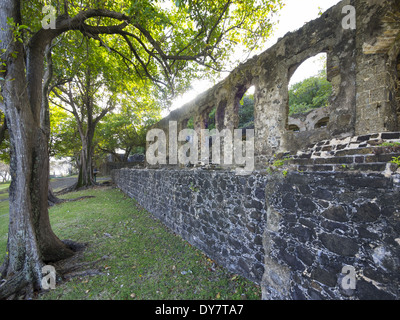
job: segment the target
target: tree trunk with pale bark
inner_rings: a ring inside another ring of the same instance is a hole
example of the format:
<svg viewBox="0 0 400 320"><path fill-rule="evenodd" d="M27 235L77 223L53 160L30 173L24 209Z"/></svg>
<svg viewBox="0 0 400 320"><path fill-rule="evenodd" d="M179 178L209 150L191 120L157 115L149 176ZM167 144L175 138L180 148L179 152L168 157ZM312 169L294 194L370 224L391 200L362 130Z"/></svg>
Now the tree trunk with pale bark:
<svg viewBox="0 0 400 320"><path fill-rule="evenodd" d="M10 170L12 179L9 190L9 199L10 203L7 251L4 262L0 269L0 276L6 280L0 287L0 299L22 291L28 287L28 293L40 288L41 276L41 269L44 264L70 257L73 253L54 233L50 225L48 210L48 200L49 165L48 144L44 115L41 108L41 89L44 65L44 49L53 36L50 32L32 40L25 58L23 45L18 41L13 41L13 33L7 22L7 17L12 17L16 23L20 23L20 2L13 0L1 0L0 5L0 27L2 31L0 35L0 48L7 51L0 56L6 65L1 82L1 92L3 99L1 106L6 117L10 138L11 151Z"/></svg>

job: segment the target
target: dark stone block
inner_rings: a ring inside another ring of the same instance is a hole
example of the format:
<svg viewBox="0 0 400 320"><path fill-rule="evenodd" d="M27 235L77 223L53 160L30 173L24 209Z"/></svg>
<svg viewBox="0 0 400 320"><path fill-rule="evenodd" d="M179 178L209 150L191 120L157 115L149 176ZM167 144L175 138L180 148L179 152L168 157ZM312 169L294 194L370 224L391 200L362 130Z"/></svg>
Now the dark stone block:
<svg viewBox="0 0 400 320"><path fill-rule="evenodd" d="M263 188L256 188L255 193L255 197L260 200L265 200L265 189Z"/></svg>
<svg viewBox="0 0 400 320"><path fill-rule="evenodd" d="M366 268L363 270L363 274L368 278L371 279L380 283L383 283L388 282L389 278L390 278L389 275L385 274L381 269L370 268ZM393 278L392 280L394 280Z"/></svg>
<svg viewBox="0 0 400 320"><path fill-rule="evenodd" d="M297 225L292 229L288 232L293 233L293 234L299 241L303 243L312 240L313 230L312 232L309 228L299 225Z"/></svg>
<svg viewBox="0 0 400 320"><path fill-rule="evenodd" d="M297 257L307 266L311 266L313 263L315 258L314 256L308 249L301 246L300 246L296 248Z"/></svg>
<svg viewBox="0 0 400 320"><path fill-rule="evenodd" d="M295 286L292 290L291 295L292 299L295 300L308 300L303 291L301 287L301 290L299 286Z"/></svg>
<svg viewBox="0 0 400 320"><path fill-rule="evenodd" d="M364 163L365 157L363 156L356 156L355 159L355 163Z"/></svg>
<svg viewBox="0 0 400 320"><path fill-rule="evenodd" d="M321 268L317 268L312 272L311 277L317 281L330 287L335 287L336 285L337 280L336 278L336 274L332 272Z"/></svg>
<svg viewBox="0 0 400 320"><path fill-rule="evenodd" d="M301 198L298 202L298 208L308 213L311 213L317 208L313 201L311 199L307 198L303 197L305 198Z"/></svg>
<svg viewBox="0 0 400 320"><path fill-rule="evenodd" d="M318 188L313 194L313 196L319 199L328 200L332 200L333 198L333 193L326 189Z"/></svg>
<svg viewBox="0 0 400 320"><path fill-rule="evenodd" d="M324 300L324 298L321 294L320 292L310 288L307 292L310 297L310 300Z"/></svg>
<svg viewBox="0 0 400 320"><path fill-rule="evenodd" d="M262 243L262 236L258 235L257 235L254 240L254 242L256 245L260 245L261 247Z"/></svg>
<svg viewBox="0 0 400 320"><path fill-rule="evenodd" d="M377 240L381 238L380 237L379 235L372 232L368 231L366 227L362 226L361 226L356 230L358 230L358 234L360 238L368 239L369 241L373 240Z"/></svg>
<svg viewBox="0 0 400 320"><path fill-rule="evenodd" d="M373 222L377 220L380 215L380 210L378 206L374 203L366 203L358 207L356 212L352 218L352 220L359 222Z"/></svg>
<svg viewBox="0 0 400 320"><path fill-rule="evenodd" d="M300 260L295 256L287 252L285 251L287 250L281 250L280 256L279 256L288 266L294 270L304 270L304 267Z"/></svg>
<svg viewBox="0 0 400 320"><path fill-rule="evenodd" d="M260 221L261 219L262 214L261 213L260 211L252 211L251 215L250 213L250 218L256 220L256 221Z"/></svg>
<svg viewBox="0 0 400 320"><path fill-rule="evenodd" d="M295 210L296 206L296 201L294 199L292 194L286 194L282 199L282 207L290 211L291 211Z"/></svg>
<svg viewBox="0 0 400 320"><path fill-rule="evenodd" d="M371 135L362 135L364 136L359 136L357 139L358 142L364 141L368 141L371 137Z"/></svg>
<svg viewBox="0 0 400 320"><path fill-rule="evenodd" d="M260 263L255 263L251 269L252 273L254 274L256 279L262 279L262 277L264 273L264 265Z"/></svg>
<svg viewBox="0 0 400 320"><path fill-rule="evenodd" d="M335 207L332 207L322 212L322 216L323 216L327 219L341 222L345 222L348 221L347 214L346 216L346 211L343 207L339 206Z"/></svg>
<svg viewBox="0 0 400 320"><path fill-rule="evenodd" d="M332 232L337 229L341 230L345 232L347 232L349 229L350 228L346 225L342 223L335 222L327 220L321 222L321 226L327 230Z"/></svg>
<svg viewBox="0 0 400 320"><path fill-rule="evenodd" d="M301 194L306 195L307 195L311 194L311 190L309 186L305 184L300 184L298 187L299 190Z"/></svg>
<svg viewBox="0 0 400 320"><path fill-rule="evenodd" d="M203 202L203 198L199 195L198 195L196 200L198 204L202 204Z"/></svg>
<svg viewBox="0 0 400 320"><path fill-rule="evenodd" d="M395 132L393 133L382 133L381 138L384 139L400 139L400 134L399 132Z"/></svg>
<svg viewBox="0 0 400 320"><path fill-rule="evenodd" d="M386 292L379 289L371 283L364 280L360 280L356 282L356 296L361 300L395 300L394 296Z"/></svg>
<svg viewBox="0 0 400 320"><path fill-rule="evenodd" d="M303 225L311 229L313 229L317 227L317 225L315 221L315 220L308 219L304 218L299 218L298 222Z"/></svg>
<svg viewBox="0 0 400 320"><path fill-rule="evenodd" d="M248 265L244 259L243 258L239 258L238 263L238 265L248 276L250 272L250 269Z"/></svg>
<svg viewBox="0 0 400 320"><path fill-rule="evenodd" d="M345 184L349 187L364 188L386 188L390 187L390 181L388 178L380 177L372 177L367 176L363 177L346 177L344 180ZM360 164L357 166L361 166L366 164ZM376 164L371 164L374 165Z"/></svg>
<svg viewBox="0 0 400 320"><path fill-rule="evenodd" d="M358 252L359 248L359 247L356 241L352 239L340 236L333 234L324 233L319 236L324 246L330 251L343 256L353 256Z"/></svg>

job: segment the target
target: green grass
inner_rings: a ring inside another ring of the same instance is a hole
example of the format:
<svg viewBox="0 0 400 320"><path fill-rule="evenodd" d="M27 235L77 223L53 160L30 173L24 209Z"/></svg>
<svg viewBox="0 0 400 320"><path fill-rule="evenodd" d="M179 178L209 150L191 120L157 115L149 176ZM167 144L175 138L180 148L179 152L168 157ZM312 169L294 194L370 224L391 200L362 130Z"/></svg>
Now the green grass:
<svg viewBox="0 0 400 320"><path fill-rule="evenodd" d="M106 257L95 266L103 274L99 275L70 278L67 282L57 283L56 289L40 295L38 299L111 299L115 300L130 299L152 300L157 299L171 299L175 300L186 299L260 299L261 295L260 287L251 282L224 269L180 237L170 231L156 219L117 189L109 188L100 188L64 195L65 199L91 195L96 197L73 202L65 203L51 208L49 213L54 232L62 239L69 239L88 244L80 262L93 261ZM5 251L6 235L5 218L0 216L0 250ZM1 208L0 215L5 212Z"/></svg>

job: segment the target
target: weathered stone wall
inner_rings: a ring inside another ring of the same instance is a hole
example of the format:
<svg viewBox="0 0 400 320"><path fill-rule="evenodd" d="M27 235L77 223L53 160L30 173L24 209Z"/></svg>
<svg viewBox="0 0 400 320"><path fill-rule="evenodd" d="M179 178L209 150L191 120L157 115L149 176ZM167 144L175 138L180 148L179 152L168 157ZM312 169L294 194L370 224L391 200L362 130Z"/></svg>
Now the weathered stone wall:
<svg viewBox="0 0 400 320"><path fill-rule="evenodd" d="M400 202L399 191L400 185L398 179L386 178L380 174L352 173L319 173L307 174L291 173L284 179L279 178L274 182L270 181L267 186L267 221L264 238L265 258L265 272L263 280L263 297L267 299L343 299L349 298L358 299L400 299ZM345 266L352 266L356 272L356 290L342 290L341 281L344 276L341 269Z"/></svg>
<svg viewBox="0 0 400 320"><path fill-rule="evenodd" d="M357 15L356 48L356 82L357 88L355 133L358 135L375 132L400 130L396 112L399 106L396 97L398 93L398 73L397 66L400 49L400 7L399 1L379 1L366 0L362 1L355 1Z"/></svg>
<svg viewBox="0 0 400 320"><path fill-rule="evenodd" d="M262 172L256 172L248 176L238 176L229 171L122 169L111 172L117 186L174 231L231 271L242 275L262 285L264 299L379 299L400 299L400 217L399 176L386 177L382 174L350 173L302 173L290 172L285 179L282 174L272 175ZM356 291L343 290L341 286L343 266L352 266L357 272Z"/></svg>

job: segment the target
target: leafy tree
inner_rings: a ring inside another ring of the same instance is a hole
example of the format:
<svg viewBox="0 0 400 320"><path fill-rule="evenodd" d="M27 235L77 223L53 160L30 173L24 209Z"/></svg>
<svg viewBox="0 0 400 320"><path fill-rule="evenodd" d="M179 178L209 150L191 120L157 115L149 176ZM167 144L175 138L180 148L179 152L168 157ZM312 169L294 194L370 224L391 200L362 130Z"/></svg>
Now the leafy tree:
<svg viewBox="0 0 400 320"><path fill-rule="evenodd" d="M150 101L142 101L138 104L130 99L126 100L119 113L114 112L107 115L99 124L99 129L97 132L96 139L98 143L98 149L107 154L113 154L118 159L122 161L126 161L131 153L139 149L145 149L147 128L156 122L161 119L159 107ZM124 150L124 155L122 159L119 158L117 151L119 149Z"/></svg>
<svg viewBox="0 0 400 320"><path fill-rule="evenodd" d="M313 109L324 107L329 105L329 99L332 93L332 86L330 82L326 79L326 70L321 70L318 75L308 78L291 86L289 93L289 114L302 113L307 112Z"/></svg>
<svg viewBox="0 0 400 320"><path fill-rule="evenodd" d="M118 65L116 61L105 62L104 52L98 48L94 47L94 43L84 38L78 34L73 34L75 37L63 39L68 41L72 38L81 42L82 46L75 47L67 53L63 47L63 54L58 56L64 58L55 60L55 68L60 74L63 63L65 64L65 60L70 61L73 66L67 72L71 73L70 78L65 83L54 86L52 92L54 93L55 99L51 98L52 103L72 114L75 120L81 143L81 149L79 154L75 157L79 169L78 180L75 188L87 187L93 184L93 166L92 161L95 147L94 138L97 125L106 114L116 107L119 94L130 89L129 86L131 78L127 76L122 78L119 73L115 70Z"/></svg>
<svg viewBox="0 0 400 320"><path fill-rule="evenodd" d="M200 76L205 67L219 71L239 42L249 49L256 48L260 41L268 36L271 29L269 13L278 9L281 4L279 0L228 0L178 1L176 5L164 1L134 0L97 0L45 1L56 8L57 19L53 28L43 28L42 23L44 1L1 0L0 5L0 75L1 97L0 109L4 112L9 130L11 155L10 162L12 180L10 187L10 219L6 257L0 269L0 275L5 279L0 286L0 299L19 292L30 294L41 287L42 267L45 263L61 260L73 255L74 246L61 241L52 231L48 213L49 155L48 144L50 133L49 110L47 100L51 72L45 73L51 66L47 53L61 44L52 41L60 39L69 31L77 31L96 42L108 51L110 57L115 55L126 65L127 71L121 77L130 72L147 83L146 79L151 80L163 98L185 90L192 79ZM68 44L76 47L77 42ZM83 72L91 71L83 67Z"/></svg>
<svg viewBox="0 0 400 320"><path fill-rule="evenodd" d="M49 152L50 156L59 157L57 158L69 157L75 159L78 157L81 150L81 144L78 130L76 125L76 121L74 117L69 113L63 109L53 104L50 108L50 121L51 131L49 145Z"/></svg>

